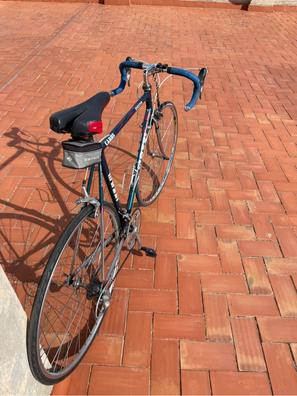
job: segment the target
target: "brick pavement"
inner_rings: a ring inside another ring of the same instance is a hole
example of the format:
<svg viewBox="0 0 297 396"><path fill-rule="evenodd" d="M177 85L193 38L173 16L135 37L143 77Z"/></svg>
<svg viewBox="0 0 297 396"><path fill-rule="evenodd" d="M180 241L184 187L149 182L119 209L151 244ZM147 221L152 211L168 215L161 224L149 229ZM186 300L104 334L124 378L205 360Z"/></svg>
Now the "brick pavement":
<svg viewBox="0 0 297 396"><path fill-rule="evenodd" d="M145 7L111 7L92 4L65 4L1 2L0 24L1 30L0 143L1 176L0 218L1 261L25 309L29 311L37 281L52 245L74 208L73 202L78 195L81 176L61 168L60 136L48 131L48 117L51 112L82 100L100 89L111 89L118 81L117 63L128 55L188 67L207 65L210 70L204 97L195 110L186 114L181 107L190 94L190 85L178 79L170 80L164 98L174 100L179 109L180 129L176 159L166 188L157 203L143 210L142 232L145 242L158 248L157 260L131 255L119 278L112 305L101 331L79 368L67 379L55 388L55 394L296 394L297 331L297 195L297 77L296 14L280 13L268 14L222 10ZM118 187L126 183L133 159L122 150L130 150L138 134L137 119L122 134L111 154ZM108 129L133 101L140 76L134 73L132 88L112 102L103 116Z"/></svg>

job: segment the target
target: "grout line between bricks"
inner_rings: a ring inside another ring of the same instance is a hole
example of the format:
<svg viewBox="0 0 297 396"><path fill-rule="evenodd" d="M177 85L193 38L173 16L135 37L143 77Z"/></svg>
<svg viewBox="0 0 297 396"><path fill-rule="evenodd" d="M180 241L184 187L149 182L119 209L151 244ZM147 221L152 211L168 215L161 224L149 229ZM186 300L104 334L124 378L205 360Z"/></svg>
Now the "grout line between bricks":
<svg viewBox="0 0 297 396"><path fill-rule="evenodd" d="M89 391L91 379L92 374L94 365L92 364L91 363L90 368L88 379L87 384L86 394L88 395L89 393Z"/></svg>
<svg viewBox="0 0 297 396"><path fill-rule="evenodd" d="M182 375L181 358L181 341L179 338L178 343L178 353L179 369L179 385L180 395L183 395L182 390Z"/></svg>
<svg viewBox="0 0 297 396"><path fill-rule="evenodd" d="M128 288L129 289L124 289L127 290L128 295L126 311L125 318L124 332L122 338L123 338L122 349L121 353L120 366L123 367L124 365L124 354L126 341L127 327L128 323L128 319L130 300L130 289Z"/></svg>
<svg viewBox="0 0 297 396"><path fill-rule="evenodd" d="M210 390L210 394L213 395L213 390L211 378L210 370L207 370L209 382Z"/></svg>
<svg viewBox="0 0 297 396"><path fill-rule="evenodd" d="M256 325L260 341L261 349L263 356L264 362L265 362L267 377L268 377L269 385L271 392L272 396L274 394L273 392L272 383L269 372L267 363L266 358L263 347L263 342L261 334L258 323L258 319L259 318L255 317Z"/></svg>
<svg viewBox="0 0 297 396"><path fill-rule="evenodd" d="M149 370L149 393L151 396L152 392L152 367L153 351L153 347L154 331L155 313L156 312L152 312L151 327L151 332L150 349L150 358L149 360L150 362L148 370Z"/></svg>

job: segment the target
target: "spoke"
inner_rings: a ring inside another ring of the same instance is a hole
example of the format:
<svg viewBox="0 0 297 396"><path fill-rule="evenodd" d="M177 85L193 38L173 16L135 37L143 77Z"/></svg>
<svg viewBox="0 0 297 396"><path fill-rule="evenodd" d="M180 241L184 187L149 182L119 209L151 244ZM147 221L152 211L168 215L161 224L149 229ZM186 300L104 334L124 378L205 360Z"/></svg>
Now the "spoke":
<svg viewBox="0 0 297 396"><path fill-rule="evenodd" d="M72 274L73 268L75 264L76 255L78 251L78 243L80 239L81 234L83 225L83 222L79 227L77 234L75 247L74 252L72 258L70 270L70 274L71 272Z"/></svg>
<svg viewBox="0 0 297 396"><path fill-rule="evenodd" d="M169 124L166 130L165 131L164 136L163 134L163 138L167 135L168 131L171 126L172 122L174 118L173 116L172 119L171 119Z"/></svg>
<svg viewBox="0 0 297 396"><path fill-rule="evenodd" d="M62 340L62 343L55 355L51 363L52 364L55 360L58 361L58 356L59 358L63 345L64 341L65 341L67 334L68 336L68 331L64 336ZM69 327L67 328L70 329L72 325L72 323L73 323L76 316L76 312L75 315L74 315ZM54 370L57 364L56 362L54 368ZM57 356L57 360L56 358Z"/></svg>
<svg viewBox="0 0 297 396"><path fill-rule="evenodd" d="M91 248L95 237L98 229L99 229L100 225L99 226L99 222L97 222L96 232L95 230L94 235L89 247Z"/></svg>
<svg viewBox="0 0 297 396"><path fill-rule="evenodd" d="M68 349L66 353L68 354L68 353L70 350L73 343L75 337L78 337L80 341L80 334L82 332L79 332L77 336L76 336L77 328L78 330L81 326L81 323L82 319L84 316L86 306L85 304L82 310L82 313L75 329L74 333L74 337L72 337L72 340L69 345ZM67 357L67 356L63 359L63 364L66 361ZM76 348L75 346L74 354L75 354ZM86 320L86 323L88 323L88 320ZM87 337L88 339L88 334ZM77 346L77 341L76 344ZM81 307L81 304L80 305ZM78 313L78 310L77 311ZM90 311L91 313L91 310Z"/></svg>
<svg viewBox="0 0 297 396"><path fill-rule="evenodd" d="M108 207L104 211L104 223L86 217L77 227L60 254L51 278L51 282L44 297L43 310L39 327L40 357L45 369L58 377L59 372L65 372L69 366L74 365L81 355L85 345L94 335L94 330L99 324L104 314L97 316L93 299L88 300L86 296L86 289L92 277L102 270L100 263L103 257L105 262L107 279L111 279L116 267L115 246L117 246L117 229L113 215Z"/></svg>
<svg viewBox="0 0 297 396"><path fill-rule="evenodd" d="M54 327L53 327L54 325L57 321L59 319L65 328L67 328L66 327L61 320L61 316L66 308L66 307L70 309L70 308L65 305L64 304L64 308L61 314L57 314L55 309L49 302L48 304L53 310L56 314L56 318L53 324L50 322L46 313L44 313L45 317L49 323L52 328L54 332L58 338L60 341L60 339L57 334ZM54 341L53 339L51 343L48 347L49 348L50 348ZM67 305L70 300L70 299L72 296L70 296L67 302ZM73 291L73 293L72 295L75 293Z"/></svg>
<svg viewBox="0 0 297 396"><path fill-rule="evenodd" d="M66 326L62 320L61 321L61 316L63 315L66 308L70 309L72 308L67 307L67 305L70 300L75 292L75 290L73 290L73 292L69 297L61 313L57 313L55 307L48 302L47 305L51 306L50 307L56 315L56 319L55 319L54 323L51 323L46 313L44 313L46 319L52 328L54 332L57 336L59 338L53 326L58 321L56 320L60 320L61 324L66 328ZM54 340L52 340L52 342L49 346L49 348L50 348Z"/></svg>

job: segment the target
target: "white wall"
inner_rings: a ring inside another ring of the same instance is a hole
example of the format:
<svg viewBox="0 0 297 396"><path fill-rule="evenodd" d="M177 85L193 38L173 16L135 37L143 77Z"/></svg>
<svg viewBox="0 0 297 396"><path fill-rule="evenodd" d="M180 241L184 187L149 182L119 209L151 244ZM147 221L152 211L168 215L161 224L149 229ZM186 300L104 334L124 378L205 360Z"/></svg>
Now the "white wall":
<svg viewBox="0 0 297 396"><path fill-rule="evenodd" d="M44 386L35 380L30 371L27 359L26 344L26 339L27 317L17 297L4 272L0 265L0 395L49 395L53 387Z"/></svg>

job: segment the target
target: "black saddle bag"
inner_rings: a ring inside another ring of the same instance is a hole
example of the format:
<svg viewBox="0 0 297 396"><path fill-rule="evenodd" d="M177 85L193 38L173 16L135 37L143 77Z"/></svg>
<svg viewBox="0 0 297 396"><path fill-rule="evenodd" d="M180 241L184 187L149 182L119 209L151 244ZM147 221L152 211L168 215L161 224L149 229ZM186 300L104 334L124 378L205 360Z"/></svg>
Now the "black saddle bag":
<svg viewBox="0 0 297 396"><path fill-rule="evenodd" d="M100 162L101 158L102 148L100 147L100 143L92 141L71 140L67 140L62 142L63 152L63 158L62 165L69 168L78 169L83 169Z"/></svg>

